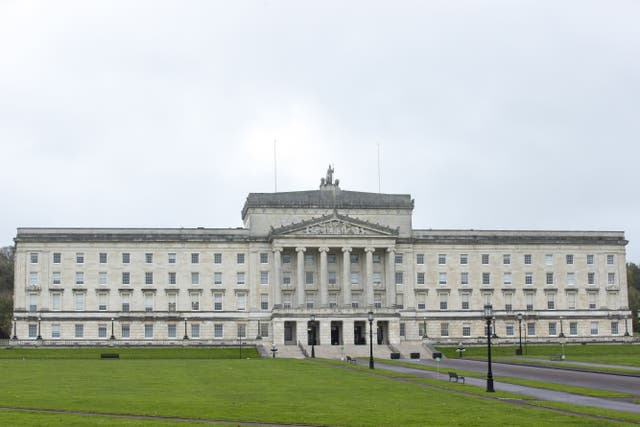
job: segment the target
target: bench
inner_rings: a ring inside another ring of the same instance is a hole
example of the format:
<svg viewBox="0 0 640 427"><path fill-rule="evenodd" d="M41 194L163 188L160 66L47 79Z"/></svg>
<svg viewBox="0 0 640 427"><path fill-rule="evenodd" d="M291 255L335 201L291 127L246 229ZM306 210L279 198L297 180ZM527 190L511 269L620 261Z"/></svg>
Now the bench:
<svg viewBox="0 0 640 427"><path fill-rule="evenodd" d="M347 355L346 357L346 361L351 364L357 364L357 360L356 359L351 357L352 356Z"/></svg>
<svg viewBox="0 0 640 427"><path fill-rule="evenodd" d="M101 359L108 359L119 358L119 354L117 353L101 353L100 356Z"/></svg>
<svg viewBox="0 0 640 427"><path fill-rule="evenodd" d="M564 360L564 355L562 354L553 354L550 356L550 360L553 361L559 361Z"/></svg>
<svg viewBox="0 0 640 427"><path fill-rule="evenodd" d="M454 372L448 372L449 378L449 382L453 381L464 384L465 382L465 377Z"/></svg>

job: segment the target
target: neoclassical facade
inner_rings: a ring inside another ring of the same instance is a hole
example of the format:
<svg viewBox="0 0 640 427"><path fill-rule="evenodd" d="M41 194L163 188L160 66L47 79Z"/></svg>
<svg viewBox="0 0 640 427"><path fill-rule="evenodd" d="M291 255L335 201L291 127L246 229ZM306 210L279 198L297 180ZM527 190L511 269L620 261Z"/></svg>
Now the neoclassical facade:
<svg viewBox="0 0 640 427"><path fill-rule="evenodd" d="M342 190L330 171L317 191L250 193L242 210L244 228L146 229L53 228L19 228L16 236L14 337L18 343L27 340L68 343L122 340L134 343L232 343L240 341L304 349L313 339L318 348L353 348L369 342L368 312L373 312L373 340L377 347L399 351L426 340L437 343L480 342L485 333L482 306L492 304L495 315L495 335L501 340L553 341L563 337L570 340L604 341L621 340L632 333L627 293L624 232L587 231L521 231L421 230L412 228L413 201L409 195L368 193Z"/></svg>

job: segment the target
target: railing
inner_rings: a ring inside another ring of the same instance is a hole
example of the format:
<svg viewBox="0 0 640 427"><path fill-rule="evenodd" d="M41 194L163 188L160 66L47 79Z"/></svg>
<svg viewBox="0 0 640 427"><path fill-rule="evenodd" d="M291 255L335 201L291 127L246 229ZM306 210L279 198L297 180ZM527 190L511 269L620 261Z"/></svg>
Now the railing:
<svg viewBox="0 0 640 427"><path fill-rule="evenodd" d="M309 356L309 355L306 349L299 340L297 343L299 349L300 349L304 356L308 358Z"/></svg>

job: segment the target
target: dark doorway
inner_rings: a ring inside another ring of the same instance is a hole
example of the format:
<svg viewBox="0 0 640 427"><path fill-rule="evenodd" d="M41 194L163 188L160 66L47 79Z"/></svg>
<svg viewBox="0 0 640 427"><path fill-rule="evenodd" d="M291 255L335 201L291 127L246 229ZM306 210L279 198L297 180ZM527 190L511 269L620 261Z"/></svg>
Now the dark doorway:
<svg viewBox="0 0 640 427"><path fill-rule="evenodd" d="M296 322L289 321L285 321L284 324L284 344L287 345L296 345Z"/></svg>
<svg viewBox="0 0 640 427"><path fill-rule="evenodd" d="M338 321L332 321L331 324L331 345L341 345L342 343L342 322Z"/></svg>
<svg viewBox="0 0 640 427"><path fill-rule="evenodd" d="M366 325L365 327L366 322L362 321L355 321L354 324L354 344L357 345L366 345Z"/></svg>

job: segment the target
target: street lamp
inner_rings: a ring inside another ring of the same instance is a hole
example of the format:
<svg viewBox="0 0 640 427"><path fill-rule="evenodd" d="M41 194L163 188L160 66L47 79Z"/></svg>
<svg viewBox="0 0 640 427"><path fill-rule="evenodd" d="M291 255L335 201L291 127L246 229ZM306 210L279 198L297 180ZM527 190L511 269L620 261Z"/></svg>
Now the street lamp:
<svg viewBox="0 0 640 427"><path fill-rule="evenodd" d="M559 336L559 338L565 338L565 335L563 331L563 316L560 316L560 322L561 330Z"/></svg>
<svg viewBox="0 0 640 427"><path fill-rule="evenodd" d="M462 342L459 342L458 348L455 350L458 352L459 358L460 360L463 356L463 352L466 351L464 347Z"/></svg>
<svg viewBox="0 0 640 427"><path fill-rule="evenodd" d="M184 333L183 340L188 340L189 338L188 334L187 333L187 322L188 318L186 317L184 317Z"/></svg>
<svg viewBox="0 0 640 427"><path fill-rule="evenodd" d="M487 379L486 392L495 392L494 387L492 371L491 362L491 323L493 316L492 305L487 303L484 307L484 317L487 323L487 339L488 361L488 368Z"/></svg>
<svg viewBox="0 0 640 427"><path fill-rule="evenodd" d="M423 318L423 325L424 333L423 338L426 339L428 338L427 331L427 325L426 321L427 317L425 315Z"/></svg>
<svg viewBox="0 0 640 427"><path fill-rule="evenodd" d="M624 336L626 337L630 336L628 328L628 319L625 315L625 332Z"/></svg>
<svg viewBox="0 0 640 427"><path fill-rule="evenodd" d="M312 346L311 357L315 359L315 344L316 338L315 321L316 317L315 314L311 314L311 324L309 330L311 332L312 336Z"/></svg>
<svg viewBox="0 0 640 427"><path fill-rule="evenodd" d="M523 317L523 314L518 312L517 317L519 325L519 347L517 351L517 355L522 355L522 330L521 326Z"/></svg>
<svg viewBox="0 0 640 427"><path fill-rule="evenodd" d="M370 329L369 327L370 337L370 348L369 367L370 369L374 369L373 350L373 331L372 326L373 324L374 314L371 310L369 313L368 311L368 318Z"/></svg>
<svg viewBox="0 0 640 427"><path fill-rule="evenodd" d="M115 339L114 330L114 319L112 316L111 321L111 333L110 340L114 340Z"/></svg>
<svg viewBox="0 0 640 427"><path fill-rule="evenodd" d="M12 338L13 340L17 340L17 317L14 317L14 323L13 334Z"/></svg>
<svg viewBox="0 0 640 427"><path fill-rule="evenodd" d="M42 317L38 316L38 334L36 339L38 340L42 340L41 331L41 318Z"/></svg>
<svg viewBox="0 0 640 427"><path fill-rule="evenodd" d="M273 343L270 351L272 352L272 358L276 358L276 353L278 350L275 345L275 343Z"/></svg>

